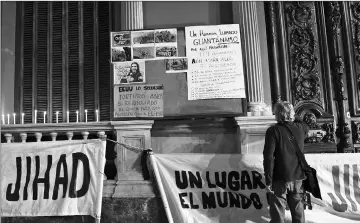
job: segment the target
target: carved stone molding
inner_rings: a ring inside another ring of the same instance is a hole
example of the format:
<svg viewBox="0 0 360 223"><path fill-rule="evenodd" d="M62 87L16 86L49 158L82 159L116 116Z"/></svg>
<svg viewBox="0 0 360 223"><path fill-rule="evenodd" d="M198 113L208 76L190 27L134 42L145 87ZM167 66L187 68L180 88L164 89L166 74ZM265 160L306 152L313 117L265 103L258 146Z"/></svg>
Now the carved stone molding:
<svg viewBox="0 0 360 223"><path fill-rule="evenodd" d="M356 144L360 144L360 122L354 121L353 120L352 125L353 139L353 143Z"/></svg>
<svg viewBox="0 0 360 223"><path fill-rule="evenodd" d="M321 80L319 74L319 51L317 43L318 41L317 37L315 9L314 3L306 2L288 2L286 8L286 13L287 27L289 42L289 46L291 66L291 76L293 87L293 98L295 107L299 106L300 103L305 101L317 104L319 106L323 109L323 104L321 100Z"/></svg>
<svg viewBox="0 0 360 223"><path fill-rule="evenodd" d="M351 24L351 36L349 40L349 44L351 44L353 48L353 51L350 51L350 56L354 61L354 71L350 73L352 81L352 85L350 89L351 93L349 95L352 104L352 113L357 116L360 115L360 96L359 98L360 92L360 2L349 2L349 8L350 20L348 24Z"/></svg>
<svg viewBox="0 0 360 223"><path fill-rule="evenodd" d="M319 143L323 142L330 143L335 143L334 134L334 126L333 122L318 123L317 119L314 113L311 112L307 112L303 117L303 121L309 125L310 129L308 136L305 140L306 143Z"/></svg>

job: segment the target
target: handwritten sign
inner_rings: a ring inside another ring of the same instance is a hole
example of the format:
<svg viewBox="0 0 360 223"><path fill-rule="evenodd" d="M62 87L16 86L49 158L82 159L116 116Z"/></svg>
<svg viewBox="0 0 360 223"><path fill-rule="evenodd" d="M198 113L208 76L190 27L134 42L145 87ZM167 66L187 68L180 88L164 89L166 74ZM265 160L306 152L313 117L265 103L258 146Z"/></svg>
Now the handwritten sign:
<svg viewBox="0 0 360 223"><path fill-rule="evenodd" d="M186 52L188 59L188 100L192 100L218 98L245 98L245 92L244 77L242 59L242 54L240 41L239 24L232 24L230 25L206 26L201 26L185 27L186 43Z"/></svg>
<svg viewBox="0 0 360 223"><path fill-rule="evenodd" d="M114 118L127 117L163 117L163 85L132 85L130 86L114 86Z"/></svg>

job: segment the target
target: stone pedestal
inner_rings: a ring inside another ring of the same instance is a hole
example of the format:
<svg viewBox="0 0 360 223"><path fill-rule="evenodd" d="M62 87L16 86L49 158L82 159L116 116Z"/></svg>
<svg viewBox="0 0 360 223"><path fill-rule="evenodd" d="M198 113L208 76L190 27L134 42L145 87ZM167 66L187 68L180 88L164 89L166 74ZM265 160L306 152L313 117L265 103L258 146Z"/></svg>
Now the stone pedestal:
<svg viewBox="0 0 360 223"><path fill-rule="evenodd" d="M142 172L141 160L142 152L139 150L127 148L117 143L116 148L117 156L115 162L117 170L116 185L113 197L151 197L155 195L150 181L145 181ZM150 131L154 122L150 121L136 120L138 121L119 121L111 122L117 137L117 141L129 145L143 149L150 149L151 145L151 136Z"/></svg>
<svg viewBox="0 0 360 223"><path fill-rule="evenodd" d="M276 124L275 116L261 116L257 117L236 117L235 119L238 125L237 141L238 153L244 154L255 153L262 153L264 145L265 139L265 134L267 129L272 125Z"/></svg>

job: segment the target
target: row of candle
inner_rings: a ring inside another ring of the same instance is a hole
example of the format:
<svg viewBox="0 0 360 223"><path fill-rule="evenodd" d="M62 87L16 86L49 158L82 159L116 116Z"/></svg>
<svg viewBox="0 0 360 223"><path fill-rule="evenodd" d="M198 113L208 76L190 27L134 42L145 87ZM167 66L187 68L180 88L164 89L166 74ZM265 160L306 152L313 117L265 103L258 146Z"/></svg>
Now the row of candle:
<svg viewBox="0 0 360 223"><path fill-rule="evenodd" d="M37 124L37 110L34 110L34 116L35 116L34 120L34 124ZM99 122L99 112L100 111L96 110L96 122ZM79 111L76 111L76 122L79 122ZM16 124L16 113L13 113L13 124ZM24 124L24 118L25 114L23 113L22 112L21 119L21 124ZM56 113L56 123L58 123L59 112L57 110ZM10 114L7 114L7 124L10 124ZM44 123L46 123L46 111L44 111L43 114L44 119ZM2 124L5 124L5 116L3 113L2 118ZM67 123L69 123L69 116L70 112L68 110L67 112ZM85 122L87 122L87 110L85 110Z"/></svg>

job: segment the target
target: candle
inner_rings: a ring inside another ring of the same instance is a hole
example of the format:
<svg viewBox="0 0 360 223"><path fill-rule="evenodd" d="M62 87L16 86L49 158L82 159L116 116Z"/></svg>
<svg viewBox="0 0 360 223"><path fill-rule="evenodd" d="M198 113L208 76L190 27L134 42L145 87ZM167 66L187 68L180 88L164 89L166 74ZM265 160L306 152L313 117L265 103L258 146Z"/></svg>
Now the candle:
<svg viewBox="0 0 360 223"><path fill-rule="evenodd" d="M6 115L2 114L2 124L5 124L5 116Z"/></svg>
<svg viewBox="0 0 360 223"><path fill-rule="evenodd" d="M22 124L24 124L24 113L22 113L21 125Z"/></svg>
<svg viewBox="0 0 360 223"><path fill-rule="evenodd" d="M58 123L58 116L59 112L57 110L56 112L56 123Z"/></svg>
<svg viewBox="0 0 360 223"><path fill-rule="evenodd" d="M100 111L96 110L96 121L99 122L99 112Z"/></svg>
<svg viewBox="0 0 360 223"><path fill-rule="evenodd" d="M79 112L77 110L76 112L76 122L78 122L78 116Z"/></svg>
<svg viewBox="0 0 360 223"><path fill-rule="evenodd" d="M10 124L10 114L7 114L8 119L6 120L8 120L8 124Z"/></svg>
<svg viewBox="0 0 360 223"><path fill-rule="evenodd" d="M87 110L85 110L85 122L87 122Z"/></svg>
<svg viewBox="0 0 360 223"><path fill-rule="evenodd" d="M34 111L35 115L34 122L36 125L37 121L37 110Z"/></svg>
<svg viewBox="0 0 360 223"><path fill-rule="evenodd" d="M44 111L44 125L46 122L46 111Z"/></svg>
<svg viewBox="0 0 360 223"><path fill-rule="evenodd" d="M67 123L69 123L69 111L67 111Z"/></svg>
<svg viewBox="0 0 360 223"><path fill-rule="evenodd" d="M16 113L13 113L13 116L14 124L16 124Z"/></svg>

